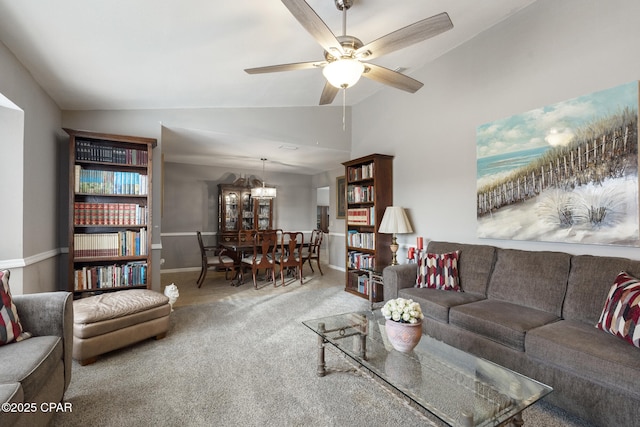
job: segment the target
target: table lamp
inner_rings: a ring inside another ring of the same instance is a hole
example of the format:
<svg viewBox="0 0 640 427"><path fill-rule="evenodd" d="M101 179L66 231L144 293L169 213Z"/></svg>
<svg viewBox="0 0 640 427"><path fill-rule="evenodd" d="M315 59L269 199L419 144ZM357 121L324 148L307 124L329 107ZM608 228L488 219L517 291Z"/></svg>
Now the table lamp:
<svg viewBox="0 0 640 427"><path fill-rule="evenodd" d="M391 265L398 265L397 259L396 255L399 247L396 238L396 234L404 234L413 232L412 228L405 211L402 207L394 206L388 206L386 209L379 227L378 232L382 233L391 234L393 235L390 247L392 254L392 260Z"/></svg>

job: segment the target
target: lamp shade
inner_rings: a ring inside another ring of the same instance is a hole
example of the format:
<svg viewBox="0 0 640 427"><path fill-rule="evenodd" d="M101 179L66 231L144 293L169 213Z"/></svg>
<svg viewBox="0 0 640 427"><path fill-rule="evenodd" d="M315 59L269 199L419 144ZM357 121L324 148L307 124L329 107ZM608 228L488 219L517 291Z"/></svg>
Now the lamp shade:
<svg viewBox="0 0 640 427"><path fill-rule="evenodd" d="M405 211L402 207L392 206L386 207L386 209L378 230L380 233L399 234L412 233L413 231Z"/></svg>
<svg viewBox="0 0 640 427"><path fill-rule="evenodd" d="M349 58L342 58L329 63L323 69L323 73L328 82L336 88L347 88L356 84L364 71L364 66L360 61Z"/></svg>

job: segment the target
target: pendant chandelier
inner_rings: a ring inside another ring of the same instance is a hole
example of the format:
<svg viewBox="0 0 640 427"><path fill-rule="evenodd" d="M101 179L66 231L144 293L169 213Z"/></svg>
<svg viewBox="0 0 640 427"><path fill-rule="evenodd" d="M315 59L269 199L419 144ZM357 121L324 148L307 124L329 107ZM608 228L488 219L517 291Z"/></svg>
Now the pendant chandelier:
<svg viewBox="0 0 640 427"><path fill-rule="evenodd" d="M276 187L266 187L265 182L266 175L265 174L265 166L266 158L261 158L262 163L263 161L262 187L255 187L251 188L251 197L258 199L272 199L276 197Z"/></svg>

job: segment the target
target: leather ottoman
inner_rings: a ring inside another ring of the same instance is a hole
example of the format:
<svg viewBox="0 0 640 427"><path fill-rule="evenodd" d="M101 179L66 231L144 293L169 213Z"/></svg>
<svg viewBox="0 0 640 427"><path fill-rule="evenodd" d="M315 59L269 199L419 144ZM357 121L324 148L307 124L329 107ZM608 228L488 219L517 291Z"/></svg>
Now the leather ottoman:
<svg viewBox="0 0 640 427"><path fill-rule="evenodd" d="M132 289L105 293L84 298L73 301L74 318L73 335L73 358L83 365L95 362L98 355L122 348L145 339L153 337L157 339L164 338L169 326L169 317L171 310L168 297L155 291L144 289Z"/></svg>

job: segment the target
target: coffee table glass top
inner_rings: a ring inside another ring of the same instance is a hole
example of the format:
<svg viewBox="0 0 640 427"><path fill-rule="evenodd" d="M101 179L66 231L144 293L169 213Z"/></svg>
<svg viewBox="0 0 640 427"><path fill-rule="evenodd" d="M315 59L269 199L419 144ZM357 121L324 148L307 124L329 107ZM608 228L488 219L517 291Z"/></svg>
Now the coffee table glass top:
<svg viewBox="0 0 640 427"><path fill-rule="evenodd" d="M417 347L409 353L401 353L394 349L388 341L385 331L385 320L379 310L344 314L306 321L302 323L318 334L322 339L386 382L421 408L445 423L454 426L494 426L510 419L552 391L552 388L508 369L445 344L424 334Z"/></svg>

